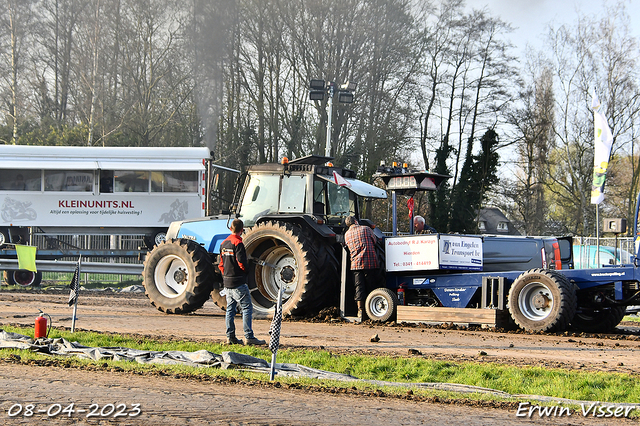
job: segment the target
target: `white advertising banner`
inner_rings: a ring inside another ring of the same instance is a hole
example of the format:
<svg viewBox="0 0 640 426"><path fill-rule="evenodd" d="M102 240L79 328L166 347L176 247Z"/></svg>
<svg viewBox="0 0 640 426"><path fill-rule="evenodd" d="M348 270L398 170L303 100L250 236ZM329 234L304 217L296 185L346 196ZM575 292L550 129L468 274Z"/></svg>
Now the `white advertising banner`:
<svg viewBox="0 0 640 426"><path fill-rule="evenodd" d="M204 216L202 199L196 194L166 193L125 193L96 195L73 192L50 194L38 192L15 192L2 194L3 198L0 203L1 226L32 226L51 227L55 226L88 227L158 227L168 226L172 221Z"/></svg>
<svg viewBox="0 0 640 426"><path fill-rule="evenodd" d="M418 271L444 269L463 270L482 270L482 258L483 254L481 237L440 234L426 234L401 237L389 237L385 239L386 257L386 270L394 272L407 271Z"/></svg>
<svg viewBox="0 0 640 426"><path fill-rule="evenodd" d="M477 237L439 234L440 268L445 269L482 270L482 261L483 257L482 242L482 238Z"/></svg>
<svg viewBox="0 0 640 426"><path fill-rule="evenodd" d="M391 237L385 238L386 256L386 271L409 271L432 270L439 268L438 257L438 234L426 234L401 237Z"/></svg>

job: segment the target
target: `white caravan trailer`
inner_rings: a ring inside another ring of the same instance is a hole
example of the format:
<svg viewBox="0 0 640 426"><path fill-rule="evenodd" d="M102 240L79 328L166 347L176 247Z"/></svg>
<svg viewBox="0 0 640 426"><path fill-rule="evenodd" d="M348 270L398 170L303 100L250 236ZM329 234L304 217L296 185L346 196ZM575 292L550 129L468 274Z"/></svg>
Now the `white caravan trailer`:
<svg viewBox="0 0 640 426"><path fill-rule="evenodd" d="M205 216L207 170L210 151L206 148L170 147L96 147L0 145L0 246L7 243L24 243L28 241L29 232L62 235L110 234L115 235L144 235L146 244L151 246L160 241L172 221Z"/></svg>

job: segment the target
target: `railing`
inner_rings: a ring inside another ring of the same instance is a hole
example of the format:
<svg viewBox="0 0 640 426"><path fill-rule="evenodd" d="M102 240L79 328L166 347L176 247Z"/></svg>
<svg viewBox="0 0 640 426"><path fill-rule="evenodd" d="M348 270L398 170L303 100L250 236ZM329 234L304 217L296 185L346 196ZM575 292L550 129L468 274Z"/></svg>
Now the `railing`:
<svg viewBox="0 0 640 426"><path fill-rule="evenodd" d="M118 284L123 282L141 282L142 263L139 259L139 254L144 252L145 245L142 235L53 235L33 234L30 245L34 245L38 248L36 265L42 273L42 281L46 284L69 284L80 254L82 257L81 269L82 275L81 281L85 284L95 283L112 284ZM13 248L5 248L3 252L4 256L0 257L0 270L13 270L18 269L18 262Z"/></svg>
<svg viewBox="0 0 640 426"><path fill-rule="evenodd" d="M573 252L574 258L574 264L577 269L590 269L600 267L600 265L632 263L635 255L635 246L633 237L604 238L600 236L599 240L595 237L573 237L574 248ZM600 260L598 264L596 256L599 251ZM596 248L599 243L599 249Z"/></svg>

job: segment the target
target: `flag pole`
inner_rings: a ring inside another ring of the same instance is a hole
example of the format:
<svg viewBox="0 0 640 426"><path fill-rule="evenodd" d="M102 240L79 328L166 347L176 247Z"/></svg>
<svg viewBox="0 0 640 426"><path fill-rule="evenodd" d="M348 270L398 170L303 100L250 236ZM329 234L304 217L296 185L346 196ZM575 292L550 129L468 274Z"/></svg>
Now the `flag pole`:
<svg viewBox="0 0 640 426"><path fill-rule="evenodd" d="M75 333L75 326L77 309L78 301L78 294L76 294L73 311L72 320L71 333ZM78 260L78 274L77 278L78 282L78 288L77 292L79 293L79 287L81 263L81 256L82 258L81 254Z"/></svg>
<svg viewBox="0 0 640 426"><path fill-rule="evenodd" d="M600 253L599 249L600 245L599 224L599 204L603 201L606 175L611 154L611 150L614 140L613 134L601 109L601 105L594 88L592 99L592 107L594 115L594 169L591 196L591 203L596 205L596 258L597 266L600 267Z"/></svg>
<svg viewBox="0 0 640 426"><path fill-rule="evenodd" d="M277 326L277 330L272 330L275 332L271 335L271 339L278 339L274 348L270 341L269 347L272 351L272 356L270 372L270 381L273 381L275 376L275 369L276 357L279 344L280 324L278 324L282 317L282 298L284 287L283 285L279 290L278 299L276 310L274 313L274 317L272 327L276 324Z"/></svg>
<svg viewBox="0 0 640 426"><path fill-rule="evenodd" d="M601 267L600 262L600 249L599 251L600 245L599 224L599 204L596 204L596 267L599 268Z"/></svg>

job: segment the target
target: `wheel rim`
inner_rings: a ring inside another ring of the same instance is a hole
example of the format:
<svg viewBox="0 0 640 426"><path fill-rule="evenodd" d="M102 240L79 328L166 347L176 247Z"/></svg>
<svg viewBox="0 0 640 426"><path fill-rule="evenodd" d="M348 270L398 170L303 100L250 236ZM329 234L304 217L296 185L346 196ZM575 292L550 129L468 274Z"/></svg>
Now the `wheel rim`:
<svg viewBox="0 0 640 426"><path fill-rule="evenodd" d="M294 255L288 247L278 246L261 257L265 262L275 266L275 267L265 265L260 272L261 278L257 286L262 295L271 301L276 302L280 288L284 288L283 295L283 303L293 294L298 284L298 267Z"/></svg>
<svg viewBox="0 0 640 426"><path fill-rule="evenodd" d="M0 232L0 246L4 245L6 241L6 240L5 236L3 232Z"/></svg>
<svg viewBox="0 0 640 426"><path fill-rule="evenodd" d="M35 280L35 273L31 271L15 271L13 277L16 284L22 286L30 286Z"/></svg>
<svg viewBox="0 0 640 426"><path fill-rule="evenodd" d="M382 296L376 296L370 298L369 308L372 314L376 317L381 317L385 315L389 310L389 304L386 298Z"/></svg>
<svg viewBox="0 0 640 426"><path fill-rule="evenodd" d="M158 263L155 269L154 278L157 290L164 296L168 298L176 298L182 295L186 291L189 276L186 264L179 256L173 255L169 255L162 258Z"/></svg>
<svg viewBox="0 0 640 426"><path fill-rule="evenodd" d="M154 238L155 245L159 245L166 240L166 233L162 232L158 233L157 233Z"/></svg>
<svg viewBox="0 0 640 426"><path fill-rule="evenodd" d="M535 321L539 321L544 319L550 315L553 309L554 303L553 295L548 286L538 282L532 282L524 286L519 295L518 304L520 311L528 320Z"/></svg>

